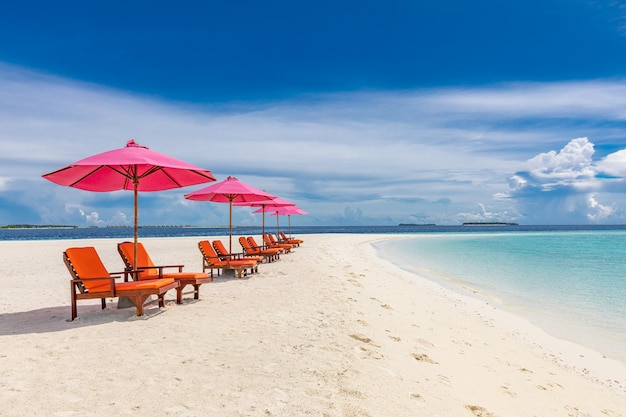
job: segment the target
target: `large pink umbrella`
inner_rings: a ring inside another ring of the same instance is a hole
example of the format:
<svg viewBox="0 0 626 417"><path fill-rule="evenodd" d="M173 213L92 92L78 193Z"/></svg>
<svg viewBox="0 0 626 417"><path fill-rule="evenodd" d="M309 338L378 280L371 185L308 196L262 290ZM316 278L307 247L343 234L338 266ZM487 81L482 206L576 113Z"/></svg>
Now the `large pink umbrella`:
<svg viewBox="0 0 626 417"><path fill-rule="evenodd" d="M288 215L289 227L288 232L291 237L290 224L290 219L291 215L300 215L309 214L309 213L301 209L295 205L288 205L290 206L285 206L269 207L264 210L272 214L269 215L277 216L277 233L280 233L279 226L279 216L284 215ZM261 210L257 210L254 212L258 212Z"/></svg>
<svg viewBox="0 0 626 417"><path fill-rule="evenodd" d="M229 252L232 253L232 209L233 203L242 203L263 200L271 200L277 197L264 191L241 182L233 177L229 176L226 180L219 182L187 194L183 197L190 200L229 203Z"/></svg>
<svg viewBox="0 0 626 417"><path fill-rule="evenodd" d="M124 148L116 149L91 156L73 163L56 171L43 175L44 178L58 184L84 190L99 192L106 192L120 190L134 190L134 235L135 253L134 266L136 266L136 252L138 229L138 191L147 192L166 190L200 184L216 180L211 172L171 157L158 153L138 144L133 140L129 140Z"/></svg>

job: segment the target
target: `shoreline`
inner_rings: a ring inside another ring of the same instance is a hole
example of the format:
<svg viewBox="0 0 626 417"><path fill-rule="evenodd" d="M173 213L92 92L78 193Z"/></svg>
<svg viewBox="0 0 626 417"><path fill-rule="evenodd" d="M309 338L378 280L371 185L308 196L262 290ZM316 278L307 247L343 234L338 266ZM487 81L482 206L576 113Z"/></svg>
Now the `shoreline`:
<svg viewBox="0 0 626 417"><path fill-rule="evenodd" d="M416 270L407 268L384 257L382 250L374 245L388 240L414 238L401 235L393 236L386 235L372 242L372 246L376 255L381 260L407 273L409 282L416 280L422 280L443 291L448 292L448 296L452 299L457 299L463 303L468 310L463 314L474 314L490 326L498 326L502 331L514 334L546 357L554 358L564 366L578 371L599 381L611 381L620 380L622 389L626 394L626 362L618 358L610 358L590 346L556 336L534 323L528 318L506 307L504 303L495 295L479 291L460 283L456 283L451 280L422 275Z"/></svg>
<svg viewBox="0 0 626 417"><path fill-rule="evenodd" d="M397 415L556 416L585 415L623 416L626 409L626 366L577 345L554 338L524 320L476 299L463 296L377 256L373 243L407 236L371 234L305 234L303 245L274 263L260 265L258 274L241 280L222 277L202 286L198 302L186 295L183 305L175 305L170 294L165 309L148 306L145 317L134 317L134 309L99 308L99 301L79 303L79 319L69 323L69 275L61 259L61 251L70 246L95 246L110 272L121 270L122 264L114 246L121 239L103 239L0 242L0 264L5 287L0 305L0 340L5 347L0 354L0 398L8 415L125 415L154 413L181 416ZM156 264L186 264L185 271L197 271L201 268L197 237L141 238ZM38 402L31 401L34 390L41 393Z"/></svg>
<svg viewBox="0 0 626 417"><path fill-rule="evenodd" d="M557 297L549 297L540 301L531 299L532 295L517 290L489 279L483 280L475 274L462 275L464 278L457 278L454 274L462 274L458 264L451 268L448 263L431 263L426 267L410 260L410 254L402 252L398 244L392 242L388 248L384 242L376 248L378 253L399 267L453 291L470 297L522 318L556 338L566 340L592 350L626 365L626 348L625 329L619 326L622 322L606 322L603 317L613 311L609 309L605 311L597 309L584 310L584 319L579 318L579 308L573 309L581 301L569 299L563 300ZM440 238L441 234L407 238L411 240L420 239ZM514 276L519 276L516 271L507 270ZM559 304L565 300L564 306ZM551 306L544 305L547 301Z"/></svg>

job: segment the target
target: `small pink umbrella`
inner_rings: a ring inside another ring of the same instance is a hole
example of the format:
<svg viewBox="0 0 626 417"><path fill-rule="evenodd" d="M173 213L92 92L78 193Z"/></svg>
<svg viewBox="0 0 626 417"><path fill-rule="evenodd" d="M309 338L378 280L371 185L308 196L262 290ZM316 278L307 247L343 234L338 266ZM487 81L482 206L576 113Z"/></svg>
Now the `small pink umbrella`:
<svg viewBox="0 0 626 417"><path fill-rule="evenodd" d="M269 200L254 201L250 202L237 203L234 205L240 206L261 207L261 210L256 210L255 213L262 212L262 234L264 235L265 212L274 207L295 206L295 203L276 197L275 199Z"/></svg>
<svg viewBox="0 0 626 417"><path fill-rule="evenodd" d="M187 163L151 150L144 146L138 144L132 139L127 142L125 147L97 154L78 161L56 171L43 175L44 178L60 185L96 192L106 192L120 190L134 190L134 236L135 252L134 266L136 266L136 252L138 229L138 191L147 192L166 190L200 184L216 180L211 172Z"/></svg>
<svg viewBox="0 0 626 417"><path fill-rule="evenodd" d="M269 215L277 216L277 233L280 233L279 226L279 216L284 215L288 215L289 227L289 235L291 235L290 228L290 215L300 215L309 214L309 213L301 209L294 204L291 205L285 206L267 207L263 209L256 210L255 213L263 210L272 213Z"/></svg>
<svg viewBox="0 0 626 417"><path fill-rule="evenodd" d="M229 252L232 253L232 209L233 203L242 203L263 200L271 200L277 197L242 182L233 177L229 176L226 180L219 182L187 194L183 197L190 200L229 203L229 212L230 216L229 229Z"/></svg>

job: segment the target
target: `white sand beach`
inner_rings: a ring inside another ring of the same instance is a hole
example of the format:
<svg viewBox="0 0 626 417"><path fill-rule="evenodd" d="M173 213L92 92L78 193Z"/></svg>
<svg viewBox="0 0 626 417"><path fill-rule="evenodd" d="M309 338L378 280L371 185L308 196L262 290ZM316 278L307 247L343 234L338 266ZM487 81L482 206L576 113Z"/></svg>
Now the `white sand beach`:
<svg viewBox="0 0 626 417"><path fill-rule="evenodd" d="M384 235L298 235L306 242L276 263L260 264L258 273L245 278L221 277L201 287L199 300L193 300L188 290L182 305L175 305L175 290L166 295L166 307L160 310L155 303L146 306L145 317L135 317L135 308L117 309L114 301L101 311L98 300L78 302L78 319L70 323L70 276L62 260L62 251L72 246L95 246L110 272L124 268L114 239L55 241L0 241L0 416L322 416L502 416L626 416L626 365L574 344L552 338L527 322L479 300L458 294L377 257L371 242L400 236ZM201 256L196 244L201 238L141 238L156 264L185 264L185 271L201 271Z"/></svg>

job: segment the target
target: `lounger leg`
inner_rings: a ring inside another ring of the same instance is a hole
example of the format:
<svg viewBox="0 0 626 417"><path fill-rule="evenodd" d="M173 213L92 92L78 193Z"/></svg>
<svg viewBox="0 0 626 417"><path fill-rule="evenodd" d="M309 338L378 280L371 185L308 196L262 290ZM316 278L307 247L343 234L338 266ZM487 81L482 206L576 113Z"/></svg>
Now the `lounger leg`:
<svg viewBox="0 0 626 417"><path fill-rule="evenodd" d="M107 299L103 298L101 300L101 304L103 311L106 307L106 300Z"/></svg>
<svg viewBox="0 0 626 417"><path fill-rule="evenodd" d="M194 287L194 299L199 299L199 289L201 284L195 284Z"/></svg>
<svg viewBox="0 0 626 417"><path fill-rule="evenodd" d="M144 303L150 295L146 295L140 295L133 297L132 302L135 304L136 308L136 315L138 316L142 316L144 315L144 311L143 306Z"/></svg>
<svg viewBox="0 0 626 417"><path fill-rule="evenodd" d="M73 321L77 316L77 310L76 301L73 284L72 285L71 291L72 289L71 298L71 320Z"/></svg>
<svg viewBox="0 0 626 417"><path fill-rule="evenodd" d="M176 294L177 292L176 298L176 302L177 304L181 304L182 303L182 299L183 289L186 285L187 284L183 285L182 282L176 289Z"/></svg>

